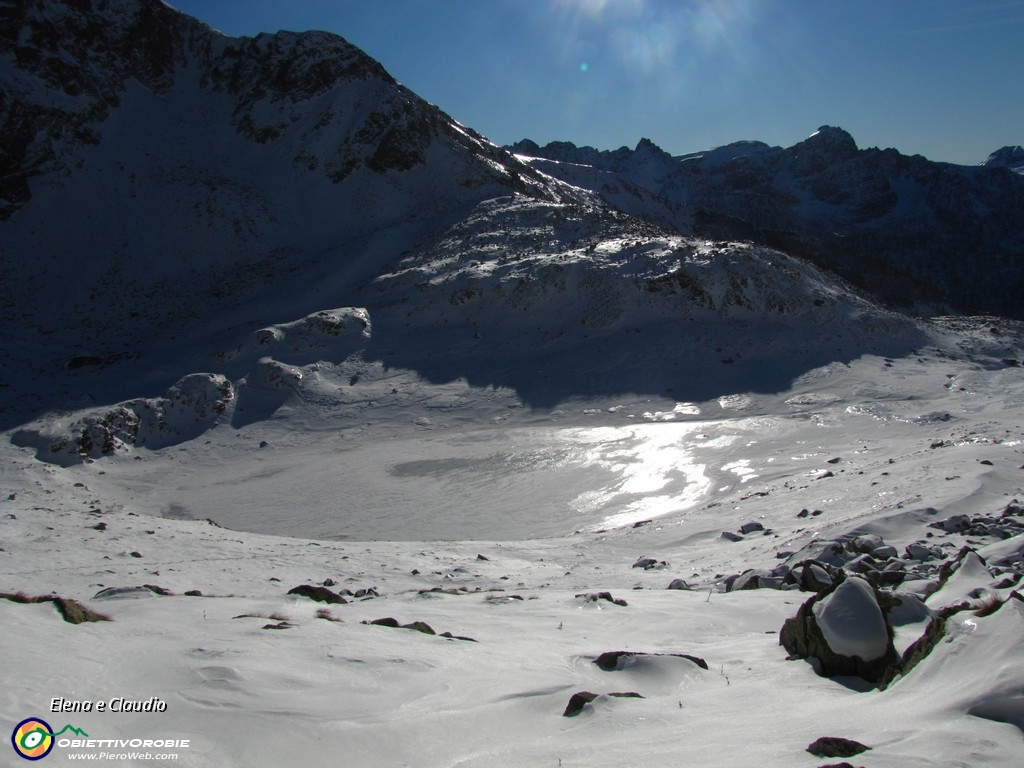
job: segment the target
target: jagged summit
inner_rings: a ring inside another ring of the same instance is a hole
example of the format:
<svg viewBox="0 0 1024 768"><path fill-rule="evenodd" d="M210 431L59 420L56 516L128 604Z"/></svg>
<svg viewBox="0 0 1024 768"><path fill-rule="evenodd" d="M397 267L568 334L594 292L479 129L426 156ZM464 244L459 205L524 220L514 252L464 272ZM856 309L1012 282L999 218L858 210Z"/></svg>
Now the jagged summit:
<svg viewBox="0 0 1024 768"><path fill-rule="evenodd" d="M851 134L841 128L829 126L821 126L808 138L792 147L793 152L812 152L820 156L823 162L832 163L848 159L856 155L858 148L854 139Z"/></svg>

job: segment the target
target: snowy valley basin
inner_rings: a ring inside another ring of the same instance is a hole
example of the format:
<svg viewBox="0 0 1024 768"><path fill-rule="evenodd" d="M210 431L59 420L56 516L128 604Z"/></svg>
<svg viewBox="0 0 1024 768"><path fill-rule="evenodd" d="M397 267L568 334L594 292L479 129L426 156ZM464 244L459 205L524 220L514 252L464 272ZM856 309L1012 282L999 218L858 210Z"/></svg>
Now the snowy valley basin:
<svg viewBox="0 0 1024 768"><path fill-rule="evenodd" d="M97 492L108 492L132 509L167 518L210 520L231 530L340 541L527 540L628 528L653 521L711 538L751 520L793 515L805 508L849 516L877 515L907 504L906 460L918 470L940 459L928 447L937 441L999 445L1004 452L1018 445L1012 423L1000 430L995 424L1020 407L1021 393L1016 369L989 370L936 357L896 360L865 356L849 365L837 363L807 372L784 393L727 395L700 404L646 396L568 402L555 409L527 409L509 392L479 389L461 380L431 387L431 401L389 407L385 395L348 404L303 402L281 408L274 418L238 428L223 422L187 446L141 449L67 469ZM378 391L395 391L396 374L381 376ZM920 486L909 498L926 496ZM950 480L943 491L961 487ZM371 372L363 384L373 388Z"/></svg>

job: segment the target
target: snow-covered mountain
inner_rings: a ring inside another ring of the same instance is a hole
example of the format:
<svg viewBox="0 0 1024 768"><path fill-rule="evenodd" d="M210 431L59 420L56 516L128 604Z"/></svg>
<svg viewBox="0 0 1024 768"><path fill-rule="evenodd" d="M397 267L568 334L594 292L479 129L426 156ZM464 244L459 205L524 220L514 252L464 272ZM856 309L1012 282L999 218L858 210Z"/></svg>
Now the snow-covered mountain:
<svg viewBox="0 0 1024 768"><path fill-rule="evenodd" d="M2 77L7 202L0 228L4 254L2 290L7 427L50 409L161 397L179 380L198 371L251 379L260 356L224 356L259 329L299 321L320 311L357 307L374 327L372 339L334 350L334 363L357 352L391 366L411 367L434 379L468 378L514 389L532 402L553 402L570 393L680 390L700 397L717 387L723 364L731 389L767 385L762 362L793 337L793 367L773 365L778 378L825 359L845 359L868 350L888 355L914 345L913 322L885 313L807 265L757 246L716 244L679 237L675 224L696 210L648 193L667 159L651 144L627 155L635 182L628 193L605 202L578 179L560 182L497 147L396 83L379 64L337 36L317 32L230 39L156 0L121 0L112 3L34 2L16 4L3 29ZM556 385L521 373L554 360L573 360ZM698 378L684 373L683 359L713 362ZM760 344L750 328L775 328L773 344ZM684 326L687 343L665 345ZM662 212L653 223L627 214ZM596 359L604 370L581 375Z"/></svg>
<svg viewBox="0 0 1024 768"><path fill-rule="evenodd" d="M2 302L7 333L5 383L21 395L29 394L17 381L32 359L54 371L73 359L128 360L166 343L217 349L227 328L239 333L352 301L353 288L376 277L398 254L442 232L485 199L516 194L559 202L580 201L588 196L540 175L399 85L377 63L339 37L319 33L262 35L254 39L230 39L154 0L121 0L112 3L18 2L5 12L0 43L0 123L3 139Z"/></svg>
<svg viewBox="0 0 1024 768"><path fill-rule="evenodd" d="M979 167L956 166L902 155L895 150L861 149L844 130L824 125L807 139L789 148L772 147L760 142L742 142L674 158L644 139L634 148L605 152L561 142L541 147L528 140L509 148L545 172L600 193L610 203L681 231L709 237L748 239L803 256L851 281L888 305L921 312L957 310L1023 316L1019 299L1024 292L1024 178L1008 171L1020 158L1011 148L1002 149Z"/></svg>
<svg viewBox="0 0 1024 768"><path fill-rule="evenodd" d="M1003 147L989 155L981 165L986 167L995 168L1007 168L1019 173L1024 173L1024 147L1018 146L1007 146Z"/></svg>

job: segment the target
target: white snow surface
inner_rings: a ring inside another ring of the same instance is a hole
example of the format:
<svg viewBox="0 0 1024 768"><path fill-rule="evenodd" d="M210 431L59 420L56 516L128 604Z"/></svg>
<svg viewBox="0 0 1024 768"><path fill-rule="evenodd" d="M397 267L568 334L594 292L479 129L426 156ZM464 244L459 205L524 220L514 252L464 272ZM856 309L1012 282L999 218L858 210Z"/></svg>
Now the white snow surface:
<svg viewBox="0 0 1024 768"><path fill-rule="evenodd" d="M956 615L933 655L885 691L868 691L817 676L808 662L786 660L777 632L809 595L795 591L721 592L722 578L855 529L875 533L897 549L924 538L952 556L965 540L926 526L955 514L995 515L1024 492L1024 378L999 360L1020 355L1019 335L992 356L990 324L959 322L933 328L934 346L887 359L872 355L810 369L778 392L726 391L698 401L645 394L570 398L554 407L527 406L514 391L460 379L442 382L355 356L339 363L295 359L300 378L258 419L237 418L252 383L234 380L237 396L212 426L181 442L154 448L122 444L113 455L65 465L37 459L38 445L4 439L0 451L0 591L73 598L112 617L112 622L67 625L49 603L23 605L0 598L0 717L5 724L39 716L58 730L69 724L96 739L189 739L176 759L144 763L195 766L345 765L350 766L817 766L804 747L822 735L844 736L873 747L857 764L898 767L1019 765L1021 750L1021 609L1014 599L990 616ZM165 713L50 712L51 698L93 702L121 698L165 701ZM294 586L332 579L338 590L374 589L377 594L330 606L286 593ZM702 656L708 670L671 655L643 657L605 673L592 662L603 651ZM421 622L477 643L362 623L385 617ZM958 598L995 580L971 563L948 587ZM25 428L53 435L80 413L43 416ZM571 693L586 690L600 695L575 718L561 717ZM307 322L262 335L275 350L285 349ZM719 535L751 520L766 528L732 543ZM994 557L1016 557L1019 540L989 544ZM629 605L576 597L605 590ZM47 762L63 765L73 748L55 747ZM631 567L643 555L667 564L650 570ZM676 577L691 585L691 591L664 588ZM164 587L170 597L137 588L146 584ZM644 698L607 697L632 690ZM107 764L144 764L126 757Z"/></svg>

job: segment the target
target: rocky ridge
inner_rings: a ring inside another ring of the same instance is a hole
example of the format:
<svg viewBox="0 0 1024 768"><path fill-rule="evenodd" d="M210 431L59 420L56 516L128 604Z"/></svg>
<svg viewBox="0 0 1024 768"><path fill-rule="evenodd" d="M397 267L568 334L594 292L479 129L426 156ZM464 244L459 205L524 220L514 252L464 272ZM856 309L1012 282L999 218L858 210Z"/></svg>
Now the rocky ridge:
<svg viewBox="0 0 1024 768"><path fill-rule="evenodd" d="M708 151L673 157L644 139L635 148L604 152L559 141L544 147L524 140L509 149L552 175L598 192L610 203L682 231L715 238L750 239L801 256L831 270L890 305L921 312L950 309L1021 317L1018 297L1024 284L1018 257L1024 249L1024 179L1011 171L1020 155L1013 147L998 151L979 167L963 167L903 155L892 149L859 149L851 135L839 128L823 126L805 140L785 149L758 142L739 142Z"/></svg>

